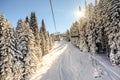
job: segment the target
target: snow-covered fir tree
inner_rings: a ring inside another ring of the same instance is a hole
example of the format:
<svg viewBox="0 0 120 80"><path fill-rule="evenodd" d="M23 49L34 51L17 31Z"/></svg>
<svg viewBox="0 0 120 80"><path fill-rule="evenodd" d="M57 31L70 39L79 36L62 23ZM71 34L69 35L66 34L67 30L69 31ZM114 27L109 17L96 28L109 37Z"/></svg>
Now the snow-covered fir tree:
<svg viewBox="0 0 120 80"><path fill-rule="evenodd" d="M109 2L107 6L108 6L106 12L105 16L106 18L105 22L107 19L107 24L105 26L108 28L105 28L106 35L108 35L108 42L110 46L110 50L111 48L110 53L110 59L113 64L116 65L120 64L120 44L119 46L120 42L120 37L119 39L120 33L120 18L119 20L120 16L120 7L119 9L120 1L118 0L111 0L113 1Z"/></svg>
<svg viewBox="0 0 120 80"><path fill-rule="evenodd" d="M35 39L35 38L30 28L29 24L24 22L25 21L19 20L18 23L16 30L17 40L17 49L22 53L23 59L22 59L24 71L23 72L23 77L25 80L29 80L32 73L33 74L35 71L36 65L39 58L38 57L36 54Z"/></svg>
<svg viewBox="0 0 120 80"><path fill-rule="evenodd" d="M20 19L18 22L16 29L16 32L12 26L12 24L5 18L4 14L1 14L0 17L0 78L1 76L0 80L28 80L30 79L32 74L36 72L38 65L39 61L40 62L42 55L44 55L48 53L50 49L52 49L53 44L53 40L50 34L46 30L45 25L43 20L42 22L42 26L40 32L39 31L37 21L35 14L36 13L31 13L31 17L30 21L28 17L26 17L25 21L24 21ZM41 46L43 47L43 51L41 51ZM44 52L44 54L41 53Z"/></svg>
<svg viewBox="0 0 120 80"><path fill-rule="evenodd" d="M47 30L48 39L49 51L52 47L52 43L50 37L51 39L51 37L48 31Z"/></svg>
<svg viewBox="0 0 120 80"><path fill-rule="evenodd" d="M41 47L40 42L41 40L39 34L39 30L37 20L35 13L36 12L31 12L30 23L30 28L32 31L35 38L35 43L36 51L37 57L38 55L40 59L42 56Z"/></svg>
<svg viewBox="0 0 120 80"><path fill-rule="evenodd" d="M66 39L64 40L70 41L70 31L68 29L66 32Z"/></svg>
<svg viewBox="0 0 120 80"><path fill-rule="evenodd" d="M2 14L0 17L0 25L1 23L0 27L2 28L1 31L2 31L0 41L0 69L1 67L0 72L1 76L0 74L1 80L14 80L16 75L15 72L14 67L16 64L17 56L16 52L17 52L15 45L15 32L13 28L12 27L11 23L5 19L4 15Z"/></svg>
<svg viewBox="0 0 120 80"><path fill-rule="evenodd" d="M69 38L72 40L70 40L74 45L78 46L77 43L78 43L79 35L78 36L79 32L79 22L75 22L70 29L70 33L71 37Z"/></svg>
<svg viewBox="0 0 120 80"><path fill-rule="evenodd" d="M90 3L91 4L87 4L86 0L85 1L85 12L86 10L85 17L80 19L78 23L78 27L76 27L77 23L73 23L73 25L70 30L71 36L71 42L78 47L79 45L80 50L84 51L88 51L92 53L105 53L109 58L110 56L110 61L115 65L116 65L120 64L120 57L119 52L120 54L119 47L119 29L120 24L119 21L119 5L120 1L118 0L95 0L95 4L94 6Z"/></svg>
<svg viewBox="0 0 120 80"><path fill-rule="evenodd" d="M35 13L36 12L31 12L30 23L30 29L32 30L35 37L36 43L36 45L38 45L40 41L38 40L40 39L39 36L39 30L37 20Z"/></svg>
<svg viewBox="0 0 120 80"><path fill-rule="evenodd" d="M26 16L25 20L26 21L24 22L29 24L30 22L29 18L30 17Z"/></svg>
<svg viewBox="0 0 120 80"><path fill-rule="evenodd" d="M42 24L40 30L40 36L42 40L41 39L42 52L43 54L42 55L48 54L49 50L50 50L49 39L49 35L46 29L45 25L44 20L42 20Z"/></svg>
<svg viewBox="0 0 120 80"><path fill-rule="evenodd" d="M42 31L40 28L39 36L40 34L41 42L40 43L42 52L42 56L46 55L44 54L45 50L46 46L45 48L46 44L45 46L46 41Z"/></svg>

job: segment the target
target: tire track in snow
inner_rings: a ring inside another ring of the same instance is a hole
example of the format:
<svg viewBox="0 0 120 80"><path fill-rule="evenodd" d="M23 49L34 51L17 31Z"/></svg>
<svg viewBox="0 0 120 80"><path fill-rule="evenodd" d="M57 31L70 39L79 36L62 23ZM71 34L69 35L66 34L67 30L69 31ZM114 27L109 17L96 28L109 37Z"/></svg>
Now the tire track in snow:
<svg viewBox="0 0 120 80"><path fill-rule="evenodd" d="M61 58L59 61L59 79L62 80L63 75L62 77L62 71L61 62Z"/></svg>
<svg viewBox="0 0 120 80"><path fill-rule="evenodd" d="M59 61L59 75L60 79L58 80L67 80L65 79L69 80L67 79L74 80L76 79L73 79L73 74L74 76L73 71L71 65L72 67L72 60L71 55L69 50L69 46L70 45L66 44L67 45L66 50L65 50L63 55L61 55L61 57Z"/></svg>
<svg viewBox="0 0 120 80"><path fill-rule="evenodd" d="M72 56L71 58L72 53L70 47L70 46L67 48L68 50L69 55L68 53L69 58L68 58L70 63L71 69L72 75L73 73L73 79L76 80L74 76L74 70L72 69L74 69L72 61Z"/></svg>
<svg viewBox="0 0 120 80"><path fill-rule="evenodd" d="M93 67L91 61L92 60L87 60L90 58L89 55L84 52L80 52L79 49L78 49L71 44L72 43L66 42L60 42L59 45L56 46L54 50L53 50L51 55L49 54L48 54L50 58L51 59L46 60L46 62L48 62L44 65L47 67L48 64L47 64L49 61L52 65L51 64L49 68L46 69L49 69L49 71L48 71L43 75L42 76L40 72L44 73L40 70L38 74L39 75L34 76L37 77L42 77L38 79L34 78L33 80L111 80L107 78L110 76L109 75L109 74L107 74L102 78L94 78L93 75ZM111 76L111 72L108 69L107 71L110 72L110 73ZM47 56L45 59L48 58ZM114 79L115 78L111 79L114 80ZM82 65L81 63L82 61ZM116 80L118 80L117 78Z"/></svg>
<svg viewBox="0 0 120 80"><path fill-rule="evenodd" d="M60 59L59 64L59 76L60 80L63 80L63 74L62 76L63 71L62 73L62 67L61 66L62 64Z"/></svg>
<svg viewBox="0 0 120 80"><path fill-rule="evenodd" d="M42 76L46 73L48 72L46 71L48 71L50 67L52 67L53 64L52 63L56 61L58 57L60 57L66 49L67 48L67 44L66 46L65 42L61 42L56 44L58 45L54 47L52 51L48 54L44 56L42 62L41 62L37 65L40 67L37 71L31 78L30 80L41 80ZM38 65L43 65L41 67ZM56 49L56 47L57 47L57 48ZM53 57L53 58L52 59L52 57Z"/></svg>
<svg viewBox="0 0 120 80"><path fill-rule="evenodd" d="M59 61L59 79L61 80L61 66Z"/></svg>
<svg viewBox="0 0 120 80"><path fill-rule="evenodd" d="M92 57L92 59L94 59L97 63L98 64L102 66L102 68L104 68L108 75L108 76L110 76L110 78L112 78L111 80L120 80L120 75L118 74L110 68L109 68L110 67L103 63L105 63L99 60L97 58L90 54L89 54ZM116 78L113 78L113 75L116 76ZM110 74L110 72L112 73ZM112 76L111 75L112 75ZM117 79L116 79L117 78Z"/></svg>
<svg viewBox="0 0 120 80"><path fill-rule="evenodd" d="M65 80L63 79L63 75L62 66L61 68L62 64L62 60L63 60L61 56L63 55L59 56L61 57L59 61L59 79L61 80ZM65 43L65 47L67 50L67 45Z"/></svg>
<svg viewBox="0 0 120 80"><path fill-rule="evenodd" d="M74 51L73 46L72 48L70 44L68 44L68 49L67 47L68 51L69 55L68 53L69 57L69 59L71 67L71 71L73 75L73 80L78 80L78 77L82 76L80 74L80 72L76 72L79 74L75 75L74 73L79 70L75 70L78 68L75 66L74 67L74 62L73 58L74 58L73 54L76 55L74 54L78 52ZM80 63L81 65L82 63L81 58L79 59ZM81 57L80 55L79 57ZM75 62L76 62L76 61L75 60Z"/></svg>
<svg viewBox="0 0 120 80"><path fill-rule="evenodd" d="M70 61L71 71L74 76L73 72L74 73L72 65L72 61L70 48L69 46L67 47L68 51L69 55L68 53L69 59L68 57L69 61L68 59L69 63ZM72 78L75 80L74 77Z"/></svg>

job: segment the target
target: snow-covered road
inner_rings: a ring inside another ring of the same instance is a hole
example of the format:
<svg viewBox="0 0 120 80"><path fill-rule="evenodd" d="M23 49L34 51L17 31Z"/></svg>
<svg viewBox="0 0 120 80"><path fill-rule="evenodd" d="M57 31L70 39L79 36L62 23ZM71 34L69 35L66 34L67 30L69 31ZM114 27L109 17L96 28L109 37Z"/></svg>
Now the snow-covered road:
<svg viewBox="0 0 120 80"><path fill-rule="evenodd" d="M54 47L50 54L49 54L45 56L44 56L42 61L39 65L40 67L36 74L30 79L33 80L120 80L119 77L118 77L113 73L107 69L106 68L104 65L104 63L98 62L100 60L93 60L89 54L87 53L80 52L80 50L75 47L69 42L61 41L62 42L57 42ZM101 77L95 78L94 76L95 70L94 72L95 68L98 68L98 66L100 70L99 73L101 70ZM119 75L118 73L117 75ZM108 67L109 69L109 66Z"/></svg>

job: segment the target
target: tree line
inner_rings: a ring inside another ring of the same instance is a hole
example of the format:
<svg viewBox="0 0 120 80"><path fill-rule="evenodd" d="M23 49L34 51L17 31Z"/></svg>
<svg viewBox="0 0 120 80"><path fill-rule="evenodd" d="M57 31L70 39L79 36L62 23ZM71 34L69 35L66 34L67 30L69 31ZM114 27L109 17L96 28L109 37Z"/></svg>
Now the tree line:
<svg viewBox="0 0 120 80"><path fill-rule="evenodd" d="M16 29L14 29L11 23L6 19L4 14L1 14L0 17L0 80L29 80L32 74L36 72L37 65L40 61L42 57L43 56L49 53L49 50L53 48L52 47L54 43L54 41L51 35L46 29L45 24L43 19L41 25L40 29L39 29L35 12L31 12L31 14L30 18L28 17L27 16L25 20L20 19L18 20Z"/></svg>
<svg viewBox="0 0 120 80"><path fill-rule="evenodd" d="M113 65L120 65L120 0L95 0L95 4L93 5L92 3L88 4L87 4L86 0L85 1L85 17L80 18L78 22L77 20L71 27L69 31L68 29L67 31L64 35L68 36L67 37L66 40L70 40L75 46L79 47L80 50L84 52L89 52L94 54L98 54L102 53L107 55L108 56L110 60Z"/></svg>

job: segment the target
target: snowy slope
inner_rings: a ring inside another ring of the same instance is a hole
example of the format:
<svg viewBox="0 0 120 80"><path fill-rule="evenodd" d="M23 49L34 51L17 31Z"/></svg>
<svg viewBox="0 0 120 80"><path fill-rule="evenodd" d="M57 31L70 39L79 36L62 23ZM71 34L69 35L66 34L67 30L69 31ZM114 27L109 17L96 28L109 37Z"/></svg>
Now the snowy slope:
<svg viewBox="0 0 120 80"><path fill-rule="evenodd" d="M71 43L63 41L60 42L57 42L50 54L49 54L45 56L44 57L42 61L39 65L40 66L38 72L33 76L32 76L31 80L120 80L120 78L117 76L115 75L119 75L118 73L114 74L115 73L111 72L113 70L110 71L111 68L109 69L106 69L107 66L108 68L110 67L107 65L102 61L99 61L103 59L93 57L87 53L80 52L79 49L78 49L71 44ZM96 77L93 75L99 75L98 74L98 69L101 77L94 78ZM97 71L95 71L96 69Z"/></svg>

